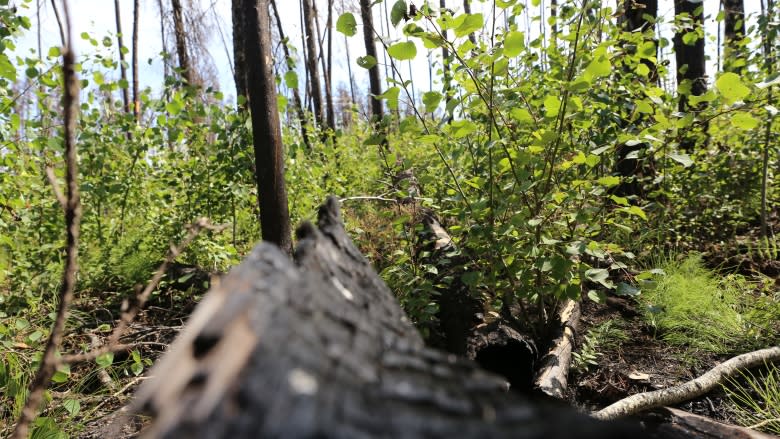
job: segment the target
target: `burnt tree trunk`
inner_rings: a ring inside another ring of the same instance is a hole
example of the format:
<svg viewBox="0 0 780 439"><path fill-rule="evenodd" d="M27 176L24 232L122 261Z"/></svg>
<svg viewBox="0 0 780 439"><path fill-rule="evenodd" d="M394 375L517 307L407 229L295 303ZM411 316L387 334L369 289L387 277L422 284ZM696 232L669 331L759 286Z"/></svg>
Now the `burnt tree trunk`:
<svg viewBox="0 0 780 439"><path fill-rule="evenodd" d="M232 18L233 40L234 64L234 80L236 88L236 93L237 103L239 97L243 96L247 101L246 107L248 107L249 98L247 93L248 85L248 78L246 68L246 56L245 39L243 33L245 28L244 19L244 12L242 9L243 0L232 0Z"/></svg>
<svg viewBox="0 0 780 439"><path fill-rule="evenodd" d="M295 62L290 53L288 45L289 42L285 35L275 0L270 0L270 5L274 15L285 59L287 71L295 73ZM309 151L311 148L311 143L308 137L306 114L300 95L298 87L292 87L293 101L293 105L295 106L297 117L299 121L301 129L301 136L304 143Z"/></svg>
<svg viewBox="0 0 780 439"><path fill-rule="evenodd" d="M378 61L376 47L374 41L374 34L372 12L372 4L371 0L360 0L360 11L363 24L363 31L364 43L367 57L372 57L376 63ZM374 122L378 122L382 120L383 116L383 110L382 101L377 97L382 94L381 88L379 66L375 63L368 71L369 75L371 111L372 118Z"/></svg>
<svg viewBox="0 0 780 439"><path fill-rule="evenodd" d="M138 59L139 18L140 8L139 0L134 0L133 15L132 53L132 76L133 98L133 112L135 123L140 123L140 107L139 84Z"/></svg>
<svg viewBox="0 0 780 439"><path fill-rule="evenodd" d="M301 0L303 13L306 48L306 64L311 88L310 93L314 108L314 112L317 122L321 127L325 125L325 119L323 110L322 95L322 87L320 81L317 60L317 36L314 29L314 12L312 6L311 0Z"/></svg>
<svg viewBox="0 0 780 439"><path fill-rule="evenodd" d="M191 69L191 64L187 47L187 43L184 28L184 21L181 0L171 0L173 21L174 23L174 33L176 44L176 48L179 61L179 66L181 70L182 79L191 85L193 81L193 77Z"/></svg>
<svg viewBox="0 0 780 439"><path fill-rule="evenodd" d="M684 14L687 18L688 27L674 34L674 44L677 66L677 79L678 85L688 80L691 84L691 95L699 96L706 91L706 75L704 51L705 47L705 41L703 37L698 37L692 42L687 43L683 40L685 34L703 29L703 10L701 2L697 2L689 0L675 0L674 4L676 16ZM687 99L684 94L680 100L679 109L685 112L688 108Z"/></svg>
<svg viewBox="0 0 780 439"><path fill-rule="evenodd" d="M120 64L120 76L123 81L127 83L127 76L124 53L123 34L122 36L121 19L119 0L114 0L115 16L117 36L117 42ZM121 90L123 100L124 110L127 114L131 112L129 96L129 91L127 87L122 87Z"/></svg>
<svg viewBox="0 0 780 439"><path fill-rule="evenodd" d="M182 333L151 374L156 378L143 383L131 411L143 410L154 417L145 437L193 438L317 437L322 438L396 437L411 438L451 437L572 438L606 438L643 437L638 425L601 423L566 408L535 404L505 391L505 380L480 370L474 363L426 347L388 289L345 234L336 201L333 197L320 209L318 229L307 223L299 229L295 264L275 247L262 243L205 296Z"/></svg>
<svg viewBox="0 0 780 439"><path fill-rule="evenodd" d="M744 70L745 62L745 50L742 48L741 43L745 35L744 31L745 27L744 0L720 0L725 14L724 25L724 71L730 71L739 74Z"/></svg>
<svg viewBox="0 0 780 439"><path fill-rule="evenodd" d="M242 8L244 28L246 69L248 77L248 92L250 104L258 195L259 201L261 230L263 239L275 243L285 252L289 254L292 250L291 232L284 175L283 147L277 101L275 78L273 68L272 48L268 7L268 0L242 0Z"/></svg>

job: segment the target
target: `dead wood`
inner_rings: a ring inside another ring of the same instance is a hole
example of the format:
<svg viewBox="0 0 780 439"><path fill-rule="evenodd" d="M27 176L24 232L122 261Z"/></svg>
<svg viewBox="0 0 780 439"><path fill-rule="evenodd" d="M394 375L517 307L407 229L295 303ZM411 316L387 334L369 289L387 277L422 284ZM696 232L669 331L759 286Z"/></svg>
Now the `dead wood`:
<svg viewBox="0 0 780 439"><path fill-rule="evenodd" d="M770 439L776 437L743 427L721 423L706 417L669 407L664 407L652 411L641 418L651 433L656 437L668 439Z"/></svg>
<svg viewBox="0 0 780 439"><path fill-rule="evenodd" d="M562 399L567 386L568 374L573 346L579 326L580 314L580 306L578 302L568 299L561 307L557 315L557 334L554 338L548 351L542 358L534 382L534 386L544 393L555 398Z"/></svg>
<svg viewBox="0 0 780 439"><path fill-rule="evenodd" d="M700 377L679 385L664 389L632 395L617 402L593 414L596 419L605 420L610 420L639 413L648 409L681 403L705 394L730 377L743 370L780 360L780 345L736 356L715 367Z"/></svg>
<svg viewBox="0 0 780 439"><path fill-rule="evenodd" d="M426 347L391 293L345 234L333 197L321 209L317 228L306 224L298 230L299 244L295 253L297 266L274 245L262 244L207 293L176 342L152 371L154 378L143 383L134 404L134 412L142 409L153 418L145 437L188 438L313 437L420 437L605 438L642 437L637 425L596 422L567 408L538 405L505 391L505 380L480 370L475 363Z"/></svg>

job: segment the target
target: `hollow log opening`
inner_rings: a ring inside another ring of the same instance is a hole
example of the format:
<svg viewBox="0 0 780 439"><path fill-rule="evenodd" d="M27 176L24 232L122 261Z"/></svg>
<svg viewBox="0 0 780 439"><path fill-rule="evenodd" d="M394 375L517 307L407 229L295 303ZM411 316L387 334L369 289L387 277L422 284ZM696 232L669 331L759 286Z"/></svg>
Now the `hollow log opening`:
<svg viewBox="0 0 780 439"><path fill-rule="evenodd" d="M500 375L507 379L511 391L526 394L531 393L533 388L534 366L536 359L536 354L530 349L527 343L515 340L509 340L503 345L490 345L478 351L476 355L475 360L482 368Z"/></svg>

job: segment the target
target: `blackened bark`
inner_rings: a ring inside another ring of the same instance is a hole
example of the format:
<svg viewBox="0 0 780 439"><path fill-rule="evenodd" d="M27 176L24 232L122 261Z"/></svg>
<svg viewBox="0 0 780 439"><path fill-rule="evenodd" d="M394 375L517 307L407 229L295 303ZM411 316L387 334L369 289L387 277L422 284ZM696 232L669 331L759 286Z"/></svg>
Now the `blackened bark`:
<svg viewBox="0 0 780 439"><path fill-rule="evenodd" d="M275 0L270 0L270 5L273 12L282 46L287 68L287 71L295 72L295 62L291 56L289 51L288 42L283 29L280 16L276 4ZM307 148L311 150L311 144L308 135L308 131L306 125L306 115L300 95L298 87L292 88L293 98L293 103L296 109L296 113L301 127L301 133L302 139Z"/></svg>
<svg viewBox="0 0 780 439"><path fill-rule="evenodd" d="M310 93L313 103L315 116L318 122L321 126L325 124L322 99L322 87L320 81L317 60L317 36L314 29L314 16L311 0L301 0L303 13L306 48L306 62L311 88Z"/></svg>
<svg viewBox="0 0 780 439"><path fill-rule="evenodd" d="M442 69L443 93L445 97L445 109L448 109L452 98L451 93L450 55L447 45L443 43L442 48ZM440 0L440 10L442 11L446 10L446 0ZM442 32L443 37L446 41L448 37L448 32L445 28Z"/></svg>
<svg viewBox="0 0 780 439"><path fill-rule="evenodd" d="M463 0L463 2L464 12L467 14L471 14L470 1L471 0ZM469 40L475 45L477 45L477 43L474 32L470 32L468 36Z"/></svg>
<svg viewBox="0 0 780 439"><path fill-rule="evenodd" d="M187 47L186 34L185 36L183 13L180 0L171 0L174 26L174 33L176 42L176 46L182 78L189 84L193 84L193 77L191 69L191 64Z"/></svg>
<svg viewBox="0 0 780 439"><path fill-rule="evenodd" d="M724 71L730 71L741 74L744 69L744 51L739 44L744 38L744 31L745 27L744 0L721 0L722 5L725 13L724 26Z"/></svg>
<svg viewBox="0 0 780 439"><path fill-rule="evenodd" d="M320 209L318 227L306 224L298 230L297 266L271 245L261 244L204 297L183 332L151 374L157 378L144 382L135 401L135 410L142 408L153 416L153 422L145 432L147 437L230 438L281 437L357 438L361 437L458 438L642 438L638 426L597 422L570 409L535 404L505 391L505 380L480 370L474 363L426 347L386 286L347 237L339 215L337 201L332 198Z"/></svg>
<svg viewBox="0 0 780 439"><path fill-rule="evenodd" d="M332 43L333 25L332 21L333 11L333 0L328 0L328 12L326 25L327 39L327 53L326 66L322 69L324 70L325 86L326 108L326 115L328 127L331 129L335 129L335 111L333 98L332 81Z"/></svg>
<svg viewBox="0 0 780 439"><path fill-rule="evenodd" d="M140 107L139 84L138 59L139 18L140 8L139 0L134 0L133 19L132 50L132 76L133 98L133 111L134 119L137 124L140 120Z"/></svg>
<svg viewBox="0 0 780 439"><path fill-rule="evenodd" d="M622 178L620 184L614 188L614 194L621 196L637 196L642 194L642 186L638 180L640 176L647 176L652 174L652 167L645 163L646 158L640 159L634 157L637 151L646 150L650 145L646 143L636 143L631 145L621 144L617 146L615 170ZM656 46L657 53L657 43L654 33L658 7L658 0L624 0L625 11L621 19L624 32L635 33L640 32L646 40L652 41ZM657 85L659 80L656 63L644 57L641 61L649 70L647 82L651 84ZM637 77L632 68L625 68L627 74L633 77ZM639 118L636 123L641 125L643 119Z"/></svg>
<svg viewBox="0 0 780 439"><path fill-rule="evenodd" d="M244 37L243 33L245 28L244 23L244 13L241 7L243 0L232 0L232 17L234 64L234 80L236 88L236 98L243 96L247 101L247 108L249 98L247 94L248 84L248 79L246 69L246 57Z"/></svg>
<svg viewBox="0 0 780 439"><path fill-rule="evenodd" d="M374 40L374 33L372 13L372 4L371 0L360 0L360 7L361 17L363 24L363 33L366 55L374 58L374 60L378 61L376 48ZM381 88L379 66L376 64L368 70L369 75L371 111L374 122L378 122L382 120L383 116L383 110L382 101L377 97L382 94Z"/></svg>
<svg viewBox="0 0 780 439"><path fill-rule="evenodd" d="M115 14L117 37L117 45L119 54L120 66L120 75L121 79L127 82L127 74L125 64L123 38L122 33L120 7L119 0L114 0ZM124 107L124 112L129 113L132 111L130 106L129 91L127 87L121 88Z"/></svg>
<svg viewBox="0 0 780 439"><path fill-rule="evenodd" d="M242 12L244 16L244 32L246 56L246 69L248 76L248 90L251 113L257 184L260 212L262 238L277 245L285 252L289 254L292 250L291 230L284 177L283 147L277 101L277 95L273 65L268 0L242 0Z"/></svg>
<svg viewBox="0 0 780 439"><path fill-rule="evenodd" d="M692 44L684 44L683 35L688 32L693 32L699 29L703 29L703 10L702 3L688 0L675 0L674 4L675 10L675 15L686 14L690 17L692 28L675 33L674 40L674 45L677 67L677 81L678 85L687 80L691 83L691 95L698 96L702 95L706 90L705 47L705 41L703 37L698 39ZM690 111L687 96L681 95L679 99L679 111Z"/></svg>
<svg viewBox="0 0 780 439"><path fill-rule="evenodd" d="M690 19L689 23L691 27L676 32L673 39L677 69L677 78L678 90L681 84L690 83L690 96L700 96L706 92L705 43L704 37L697 38L693 44L686 44L683 40L683 36L689 32L697 32L703 30L703 8L702 3L689 0L674 0L675 15L686 14ZM695 107L690 107L687 93L678 93L678 108L680 112L699 111L707 104L703 102ZM685 133L680 141L681 148L687 152L692 152L697 141L696 136L691 133Z"/></svg>

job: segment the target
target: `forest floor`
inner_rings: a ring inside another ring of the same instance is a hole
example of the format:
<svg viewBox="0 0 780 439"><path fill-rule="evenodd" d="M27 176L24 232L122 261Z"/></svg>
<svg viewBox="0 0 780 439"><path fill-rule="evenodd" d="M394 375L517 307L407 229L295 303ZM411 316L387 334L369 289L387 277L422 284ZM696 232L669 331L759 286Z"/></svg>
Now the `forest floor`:
<svg viewBox="0 0 780 439"><path fill-rule="evenodd" d="M605 303L599 304L587 299L582 300L581 335L612 320L623 335L619 343L608 343L597 347L592 363L589 367L572 370L567 397L569 403L587 412L599 409L630 395L664 388L685 382L701 375L730 356L690 351L683 347L672 346L660 340L642 315L642 304L634 299L610 296ZM158 358L178 333L201 296L201 292L190 292L186 294L174 290L154 296L122 339L136 347L147 365ZM82 423L78 438L102 438L110 432L112 437L132 437L143 425L125 425L122 434L108 429L121 415L123 409L131 400L134 391L144 379L144 375L136 376L125 369L123 373L115 373L112 377L85 376L85 393L94 390L94 402L82 401ZM725 246L712 246L706 263L727 273L739 272L747 277L762 273L764 282L774 280L774 291L780 290L780 262L776 260L754 260L743 254L725 254ZM730 400L723 390L717 390L701 397L678 405L677 408L729 424L736 423ZM118 353L114 359L114 366L131 362L130 353ZM74 338L65 342L73 347L83 344L86 340ZM95 304L81 303L79 307L86 310ZM94 368L86 365L82 370L86 373ZM582 336L577 350L582 354ZM73 367L73 373L79 374L79 365ZM731 245L728 249L733 250L740 247Z"/></svg>

